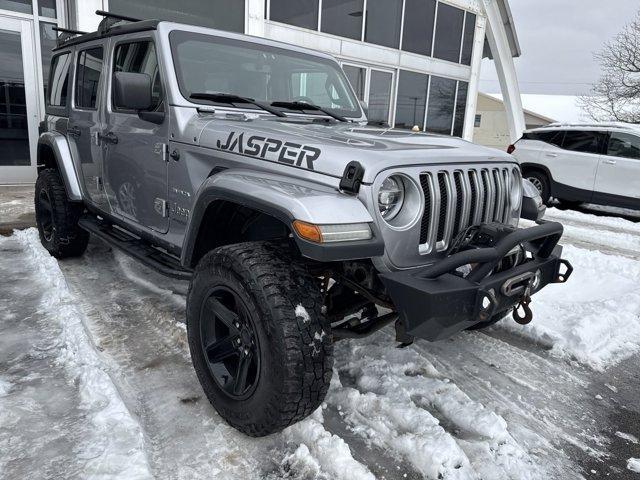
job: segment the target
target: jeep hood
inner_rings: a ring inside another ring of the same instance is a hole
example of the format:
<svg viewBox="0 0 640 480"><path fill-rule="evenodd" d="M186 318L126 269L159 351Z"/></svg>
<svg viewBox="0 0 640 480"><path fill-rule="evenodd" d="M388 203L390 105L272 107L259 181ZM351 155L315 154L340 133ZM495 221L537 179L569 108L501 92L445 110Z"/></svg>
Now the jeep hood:
<svg viewBox="0 0 640 480"><path fill-rule="evenodd" d="M343 175L346 165L352 161L359 161L365 169L363 183L372 183L376 176L384 170L406 166L481 162L516 163L512 157L500 151L479 146L456 138L401 130L370 127L352 123L317 123L298 117L282 119L260 117L253 119L220 117L216 116L200 116L191 124L192 140L200 146L233 154L258 158L290 167L306 169L339 178Z"/></svg>

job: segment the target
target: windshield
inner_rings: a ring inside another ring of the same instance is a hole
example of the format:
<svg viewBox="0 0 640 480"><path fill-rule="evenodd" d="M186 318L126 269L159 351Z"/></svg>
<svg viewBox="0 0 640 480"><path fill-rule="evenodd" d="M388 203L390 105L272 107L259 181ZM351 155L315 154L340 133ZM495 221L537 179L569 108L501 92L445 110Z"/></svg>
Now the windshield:
<svg viewBox="0 0 640 480"><path fill-rule="evenodd" d="M226 93L250 98L267 103L278 102L305 102L314 104L341 116L360 118L361 112L357 101L350 89L346 77L337 63L323 58L255 43L183 31L173 31L170 35L171 47L181 95L188 99L195 93ZM255 109L253 105L237 103L237 107ZM309 110L304 113L323 115L323 113ZM199 100L194 103L216 103L204 100ZM287 113L288 108L279 108Z"/></svg>

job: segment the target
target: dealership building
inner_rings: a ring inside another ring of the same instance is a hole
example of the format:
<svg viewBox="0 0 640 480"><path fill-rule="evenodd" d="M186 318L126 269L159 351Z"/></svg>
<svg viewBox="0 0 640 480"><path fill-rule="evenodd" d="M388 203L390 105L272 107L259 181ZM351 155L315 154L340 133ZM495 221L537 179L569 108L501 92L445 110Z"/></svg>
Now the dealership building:
<svg viewBox="0 0 640 480"><path fill-rule="evenodd" d="M494 59L505 104L510 136L516 139L524 128L524 119L513 61L520 51L507 0L183 0L179 2L172 0L0 0L0 184L33 183L36 175L36 149L39 123L44 117L49 65L57 34L55 26L93 32L101 19L94 11L101 10L137 18L169 20L268 38L333 54L342 65L358 97L367 104L369 121L409 129L417 127L424 131L473 139L481 60L487 56Z"/></svg>

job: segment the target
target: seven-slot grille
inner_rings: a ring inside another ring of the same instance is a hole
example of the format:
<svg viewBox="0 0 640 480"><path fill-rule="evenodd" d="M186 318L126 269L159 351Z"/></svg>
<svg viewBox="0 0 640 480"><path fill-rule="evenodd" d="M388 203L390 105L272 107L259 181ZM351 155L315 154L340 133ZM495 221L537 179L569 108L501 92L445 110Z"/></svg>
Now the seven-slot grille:
<svg viewBox="0 0 640 480"><path fill-rule="evenodd" d="M512 210L510 191L515 182L521 181L519 172L512 167L504 168L483 168L434 172L420 174L420 182L425 198L425 208L422 220L420 236L420 254L426 254L436 251L440 252L448 249L452 241L462 230L472 225L493 222L508 223Z"/></svg>

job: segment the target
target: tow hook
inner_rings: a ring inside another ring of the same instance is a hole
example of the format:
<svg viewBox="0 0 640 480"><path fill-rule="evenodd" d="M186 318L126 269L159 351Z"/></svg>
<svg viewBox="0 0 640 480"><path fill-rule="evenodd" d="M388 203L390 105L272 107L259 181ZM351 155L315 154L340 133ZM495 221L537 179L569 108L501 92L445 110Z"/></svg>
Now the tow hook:
<svg viewBox="0 0 640 480"><path fill-rule="evenodd" d="M532 279L525 291L524 295L518 304L514 307L512 315L517 324L526 325L530 323L533 318L533 314L531 309L529 306L531 302L531 286L534 280ZM522 309L523 314L519 313Z"/></svg>

